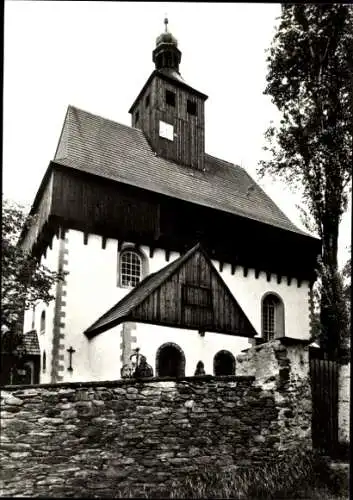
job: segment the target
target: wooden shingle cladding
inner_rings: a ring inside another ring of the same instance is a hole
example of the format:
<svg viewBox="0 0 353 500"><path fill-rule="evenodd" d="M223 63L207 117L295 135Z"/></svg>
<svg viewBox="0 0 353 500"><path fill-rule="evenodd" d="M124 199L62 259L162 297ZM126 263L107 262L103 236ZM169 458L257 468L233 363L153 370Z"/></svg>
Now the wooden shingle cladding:
<svg viewBox="0 0 353 500"><path fill-rule="evenodd" d="M169 79L157 72L145 87L132 108L132 125L144 132L152 148L159 156L183 165L195 168L202 171L204 167L205 139L204 102L206 97L186 85L176 85L174 79ZM174 130L173 141L159 136L159 124L160 120L173 126ZM165 97L168 91L175 97L175 105L168 104ZM188 100L196 106L196 114L190 114L187 110ZM147 96L150 104L146 106Z"/></svg>
<svg viewBox="0 0 353 500"><path fill-rule="evenodd" d="M320 249L320 241L313 238L224 212L117 182L52 163L47 178L47 182L42 185L42 196L37 196L37 204L33 208L34 213L38 212L41 225L33 227L24 237L24 245L29 248L36 238L36 252L41 252L50 241L50 235L57 231L59 226L97 234L103 237L134 242L138 244L182 253L200 240L212 259L235 266L239 265L251 269L288 276L311 281L315 278L313 272L316 262L316 256Z"/></svg>
<svg viewBox="0 0 353 500"><path fill-rule="evenodd" d="M205 139L204 98L185 87L179 87L170 81L157 75L145 89L140 98L136 103L132 115L132 125L144 132L153 150L160 156L167 159L202 171L204 167ZM172 141L159 135L159 124L160 120L173 126L174 137ZM166 92L171 92L175 99L175 106L166 103ZM188 101L192 102L196 108L195 114L190 114L187 110ZM150 104L146 106L147 96Z"/></svg>
<svg viewBox="0 0 353 500"><path fill-rule="evenodd" d="M67 227L98 234L108 237L116 238L138 236L139 241L154 241L158 235L159 227L159 209L158 204L153 202L148 196L144 196L139 190L131 186L122 186L94 176L86 175L79 175L75 172L60 168L55 170L55 180L53 192L53 214L61 219Z"/></svg>
<svg viewBox="0 0 353 500"><path fill-rule="evenodd" d="M201 246L197 245L178 259L144 280L115 306L94 323L85 333L88 337L92 337L124 321L139 322L186 329L195 329L202 332L207 331L249 337L254 337L257 333ZM190 291L189 300L187 300L185 291Z"/></svg>
<svg viewBox="0 0 353 500"><path fill-rule="evenodd" d="M207 154L204 155L205 171L194 169L165 159L155 154L144 134L141 130L117 123L70 106L67 113L58 149L54 160L56 164L107 179L171 197L258 221L300 234L306 234L295 226L246 172L243 168Z"/></svg>

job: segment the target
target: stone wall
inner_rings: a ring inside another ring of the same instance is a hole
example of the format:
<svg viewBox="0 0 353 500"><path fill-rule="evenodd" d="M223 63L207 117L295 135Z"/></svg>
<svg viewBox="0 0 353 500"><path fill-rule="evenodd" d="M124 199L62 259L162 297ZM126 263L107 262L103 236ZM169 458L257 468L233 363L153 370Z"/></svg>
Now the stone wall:
<svg viewBox="0 0 353 500"><path fill-rule="evenodd" d="M264 344L253 347L243 354L237 357L237 375L249 374L255 376L254 386L273 393L278 414L278 424L280 428L278 446L279 450L286 449L291 446L295 446L299 442L306 443L307 447L311 447L311 426L312 404L311 384L309 374L309 349L303 341L284 337Z"/></svg>
<svg viewBox="0 0 353 500"><path fill-rule="evenodd" d="M310 425L310 393L302 375L304 369L299 359L304 350L275 341L270 344L249 350L237 365L239 371L252 371L257 376L203 377L187 377L179 380L171 379L120 380L115 382L73 383L62 383L50 385L4 387L1 394L1 494L8 496L37 496L82 497L97 496L114 497L118 486L168 486L171 482L203 467L218 467L245 466L267 462L275 452L298 446L311 446Z"/></svg>
<svg viewBox="0 0 353 500"><path fill-rule="evenodd" d="M350 375L351 367L350 363L346 364L342 364L339 369L338 394L338 438L340 443L346 444L350 442Z"/></svg>

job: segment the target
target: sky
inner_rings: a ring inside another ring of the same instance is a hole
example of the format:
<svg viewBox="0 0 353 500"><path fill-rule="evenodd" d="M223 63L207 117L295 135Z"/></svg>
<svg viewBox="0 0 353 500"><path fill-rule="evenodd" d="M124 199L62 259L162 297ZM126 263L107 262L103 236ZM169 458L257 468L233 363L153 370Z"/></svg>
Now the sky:
<svg viewBox="0 0 353 500"><path fill-rule="evenodd" d="M170 30L177 39L182 53L180 72L188 84L209 96L205 106L206 129L205 134L206 152L217 157L244 167L281 209L298 227L303 228L297 207L301 202L300 196L278 180L257 178L256 170L259 162L263 157L264 133L271 120L278 120L279 114L268 96L264 96L267 63L265 49L269 48L280 13L280 4L233 3L129 2L22 1L5 0L4 40L3 197L25 205L29 210L48 164L54 158L68 104L126 125L132 125L128 110L154 68L152 54L157 36L164 30L163 17L168 16ZM348 259L351 229L351 205L341 224L338 257L341 265Z"/></svg>

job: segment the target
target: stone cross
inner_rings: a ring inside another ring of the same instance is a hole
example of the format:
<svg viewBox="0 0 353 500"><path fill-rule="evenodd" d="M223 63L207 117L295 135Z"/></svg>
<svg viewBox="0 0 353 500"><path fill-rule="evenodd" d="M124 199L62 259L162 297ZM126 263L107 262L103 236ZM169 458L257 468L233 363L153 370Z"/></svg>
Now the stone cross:
<svg viewBox="0 0 353 500"><path fill-rule="evenodd" d="M76 352L75 349L71 348L73 347L71 345L70 348L66 350L69 354L69 365L68 369L69 371L73 371L72 364L72 354Z"/></svg>

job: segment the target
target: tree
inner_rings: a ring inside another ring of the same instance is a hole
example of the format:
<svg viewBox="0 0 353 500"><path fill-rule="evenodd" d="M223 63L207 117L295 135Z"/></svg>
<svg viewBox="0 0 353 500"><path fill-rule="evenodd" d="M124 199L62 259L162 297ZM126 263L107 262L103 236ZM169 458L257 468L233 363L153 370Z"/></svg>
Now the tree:
<svg viewBox="0 0 353 500"><path fill-rule="evenodd" d="M41 301L49 304L55 297L53 293L53 285L58 281L64 279L61 273L53 272L39 262L37 258L25 253L18 242L22 230L33 222L33 217L27 217L22 206L3 199L2 224L1 258L2 270L1 295L1 331L3 352L13 352L21 342L21 313L25 310L31 308Z"/></svg>
<svg viewBox="0 0 353 500"><path fill-rule="evenodd" d="M352 166L353 68L353 18L351 6L342 4L304 4L284 4L278 28L269 51L267 85L264 94L269 95L281 114L281 120L277 127L271 125L265 134L269 144L265 149L271 153L271 159L261 162L258 173L262 176L266 173L280 178L302 194L304 210L322 241L322 252L318 270L321 291L320 302L321 345L334 351L339 347L339 329L345 329L346 320L342 300L342 280L338 272L337 258L339 223L347 205Z"/></svg>
<svg viewBox="0 0 353 500"><path fill-rule="evenodd" d="M348 317L349 321L348 326L348 331L350 331L351 321L351 257L350 257L345 264L342 270L343 290L343 295L348 313Z"/></svg>

